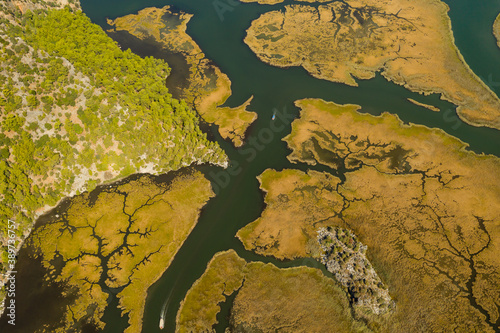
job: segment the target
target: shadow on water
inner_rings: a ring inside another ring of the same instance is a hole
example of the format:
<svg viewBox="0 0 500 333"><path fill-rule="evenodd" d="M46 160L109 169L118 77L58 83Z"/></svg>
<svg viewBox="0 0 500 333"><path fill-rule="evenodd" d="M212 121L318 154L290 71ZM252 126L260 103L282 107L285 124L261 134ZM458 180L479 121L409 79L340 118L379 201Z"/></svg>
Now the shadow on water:
<svg viewBox="0 0 500 333"><path fill-rule="evenodd" d="M51 330L58 328L53 325L61 320L65 306L74 302L76 290L72 293L64 294L66 287L61 283L46 283L45 278L49 272L44 268L40 259L34 258L33 248L25 246L20 252L16 266L15 297L13 298L15 302L15 325L12 325L7 322L12 319L6 316L10 310L6 310L0 320L0 332L24 333L29 332L34 332L44 326ZM7 298L7 304L10 304L10 298Z"/></svg>
<svg viewBox="0 0 500 333"><path fill-rule="evenodd" d="M269 129L273 109L286 110L296 118L299 112L292 102L302 98L320 98L342 104L349 103L361 105L363 111L377 116L385 111L397 114L406 123L410 122L440 128L470 144L472 150L500 156L499 132L492 129L469 126L458 119L453 105L442 100L436 95L424 96L409 92L405 88L388 82L380 75L371 80L359 82L359 87L351 87L313 78L302 68L281 69L269 66L259 61L242 40L251 21L266 11L284 6L236 5L226 13L222 22L210 1L202 0L151 0L143 1L127 0L81 0L83 10L93 21L106 27L105 18L114 18L135 12L149 6L161 7L170 3L194 16L188 26L188 32L198 43L209 59L213 60L232 81L233 94L226 103L230 106L236 106L245 101L250 95L255 95L250 108L258 113L259 117L249 130L247 143L237 150L219 137L213 126L209 127L212 135L226 152L235 167L232 173L217 167L209 166L196 167L212 181L217 194L203 209L199 221L163 275L148 291L142 332L159 332L158 322L165 302L169 301L166 316L166 330L172 333L175 328L175 317L181 301L190 287L202 274L208 262L216 252L233 248L240 256L250 261L271 262L279 267L305 265L316 267L317 263L305 260L282 262L246 251L235 237L237 230L259 217L264 207L263 195L256 177L268 168L278 169L293 168L303 170L310 168L304 165L293 165L285 158L289 152L281 138L290 133L290 123L286 122L268 138L263 136L265 129ZM45 296L37 296L32 284L20 284L23 279L32 283L43 280L44 272L36 269L41 265L28 261L25 248L21 253L19 263L19 286L25 289L24 294L19 294L19 300L39 300L40 303L26 304L22 317L35 319L28 321L38 324L54 322L56 318L50 317L50 313L56 313L69 300L60 298L60 290L49 290ZM187 69L176 55L166 53L152 40L140 41L126 32L111 34L124 48L128 47L141 56L153 56L167 60L174 69L169 83L171 91L175 93L176 85L183 85L182 76ZM120 319L116 301L112 301L103 318L106 324L105 332L122 332L127 318ZM465 28L474 32L480 14L475 14L473 22L458 32L457 42L461 48L468 43ZM452 21L457 18L463 2L469 4L470 0L450 1ZM230 296L219 317L221 322L216 331L222 331L227 322L222 320L228 316L231 300ZM442 112L434 112L410 103L408 98L439 107ZM471 57L466 54L466 59L472 62L471 66L474 70L481 69L481 56ZM333 172L329 168L317 166L315 170ZM493 58L486 57L491 65Z"/></svg>
<svg viewBox="0 0 500 333"><path fill-rule="evenodd" d="M152 37L142 40L125 31L119 31L111 32L109 31L106 33L118 43L122 50L130 49L134 53L142 57L148 56L163 60L169 64L171 71L166 80L166 85L170 92L174 98L182 98L182 90L188 87L189 83L187 79L189 76L189 66L185 58L182 54L168 51L158 42Z"/></svg>

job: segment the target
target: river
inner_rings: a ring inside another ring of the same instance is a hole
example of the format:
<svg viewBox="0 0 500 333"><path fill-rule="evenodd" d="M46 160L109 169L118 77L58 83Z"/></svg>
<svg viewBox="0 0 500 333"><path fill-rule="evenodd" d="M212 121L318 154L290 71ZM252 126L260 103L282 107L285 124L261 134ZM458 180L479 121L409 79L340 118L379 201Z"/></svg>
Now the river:
<svg viewBox="0 0 500 333"><path fill-rule="evenodd" d="M305 165L292 165L286 158L289 152L282 138L290 132L290 121L299 114L293 104L295 100L308 97L320 98L338 103L349 103L362 105L362 111L377 115L384 111L395 113L404 121L440 128L468 143L474 152L500 155L500 135L498 130L470 126L459 120L451 103L440 100L438 95L422 96L388 82L378 74L373 80L359 81L359 88L312 78L303 68L280 69L262 63L243 42L245 31L260 14L285 5L265 6L250 4L239 4L235 1L179 0L81 0L83 10L93 21L107 29L106 20L132 13L149 6L161 7L168 4L194 15L188 26L188 32L200 46L208 58L214 61L231 80L233 93L226 104L230 106L238 106L254 94L250 109L257 112L260 118L249 128L247 143L237 150L222 139L212 127L206 126L210 136L219 142L235 167L231 173L217 167L205 166L198 167L214 184L218 194L204 208L198 223L162 277L149 289L143 323L143 332L159 332L158 323L162 307L166 306L166 331L171 332L175 329L175 318L180 302L195 280L201 276L208 262L216 252L233 248L242 258L275 263L279 268L303 264L319 267L318 263L312 260L285 262L259 256L245 250L235 236L237 230L259 217L264 207L263 195L256 177L269 167L279 170L286 168L308 169ZM500 2L493 0L446 0L451 9L450 15L457 45L472 69L498 94L500 93L500 52L491 33L492 22L500 9ZM126 318L120 318L115 300L106 311L103 319L107 323L104 332L121 332L126 325ZM217 331L224 332L231 300L223 306ZM409 103L407 97L439 107L442 111L437 113ZM144 48L142 55L164 56L155 48ZM288 117L277 117L275 126L271 126L271 116L276 110L282 114L292 114ZM224 13L217 12L214 6L221 2L229 5ZM313 167L335 173L326 167ZM119 41L126 46L126 38Z"/></svg>

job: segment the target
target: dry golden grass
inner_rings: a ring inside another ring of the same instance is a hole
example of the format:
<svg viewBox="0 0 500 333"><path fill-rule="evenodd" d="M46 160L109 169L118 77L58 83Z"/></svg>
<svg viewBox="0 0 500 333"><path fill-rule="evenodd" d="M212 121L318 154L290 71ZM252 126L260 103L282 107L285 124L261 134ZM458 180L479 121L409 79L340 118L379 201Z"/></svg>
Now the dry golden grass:
<svg viewBox="0 0 500 333"><path fill-rule="evenodd" d="M316 242L316 231L321 227L331 225L336 218L335 214L342 209L342 197L333 192L341 180L328 174L311 171L307 174L297 170L285 170L281 172L269 169L259 176L262 188L266 193L265 201L267 206L261 217L238 231L237 236L243 243L246 248L262 255L271 255L281 259L291 259L306 256L316 252L319 248Z"/></svg>
<svg viewBox="0 0 500 333"><path fill-rule="evenodd" d="M245 278L243 285L235 298L231 314L231 324L233 331L240 332L361 332L368 331L365 325L352 319L346 296L336 282L322 274L318 269L303 267L280 269L271 264L265 264L258 262L247 263Z"/></svg>
<svg viewBox="0 0 500 333"><path fill-rule="evenodd" d="M447 5L439 0L412 1L408 0L349 0L342 2L334 2L316 7L304 5L286 6L284 11L271 11L260 16L247 31L245 41L262 61L281 67L302 66L315 77L356 86L354 78L367 79L374 77L376 72L381 71L386 78L411 90L425 94L440 93L443 98L457 105L457 112L464 121L476 126L487 126L500 129L500 100L469 68L454 43Z"/></svg>
<svg viewBox="0 0 500 333"><path fill-rule="evenodd" d="M496 165L496 159L484 156L479 156L465 150L466 144L458 139L448 135L440 129L430 129L420 125L404 125L397 116L385 113L377 117L356 112L360 107L356 105L338 105L334 103L313 99L306 99L295 102L302 109L300 118L292 123L292 133L284 139L293 151L288 158L292 161L302 161L313 165L317 163L339 168L353 169L363 164L374 166L381 172L398 173L413 170L428 170L430 176L452 177L448 174L451 167L456 172L473 172L467 164L456 163L457 159L467 158L473 161L477 160L488 165Z"/></svg>
<svg viewBox="0 0 500 333"><path fill-rule="evenodd" d="M407 98L408 101L418 106L420 106L428 109L435 112L439 112L440 110L440 109L432 105L430 105L423 103L417 101L411 98Z"/></svg>
<svg viewBox="0 0 500 333"><path fill-rule="evenodd" d="M436 178L423 181L420 175L393 175L383 174L370 167L365 167L350 174L342 193L350 202L350 208L344 211L344 219L368 246L370 259L379 273L383 275L392 297L396 302L396 312L389 322L380 322L381 326L395 332L403 332L411 330L434 331L449 331L456 327L458 331L473 331L490 332L499 318L494 304L500 302L499 288L500 280L498 259L500 251L497 242L500 236L498 216L498 195L489 198L488 210L475 217L478 210L486 208L478 203L482 194L495 195L489 191L479 193L469 184L464 187L457 183L447 189ZM488 215L491 219L482 223L478 220ZM487 320L480 311L486 311L491 318ZM488 299L482 296L484 292Z"/></svg>
<svg viewBox="0 0 500 333"><path fill-rule="evenodd" d="M172 13L169 5L162 8L147 8L142 10L137 14L124 16L108 22L117 31L124 30L141 39L152 37L171 52L180 53L185 57L190 68L189 79L189 86L183 90L182 96L207 122L216 124L222 137L231 140L237 147L242 145L246 130L257 117L257 113L246 110L252 98L240 106L235 108L221 107L231 95L231 83L228 77L217 67L209 61L196 43L186 32L187 25L192 15L185 13Z"/></svg>
<svg viewBox="0 0 500 333"><path fill-rule="evenodd" d="M201 101L199 107L202 110L213 110L205 112L205 120L208 122L213 123L219 126L219 132L222 137L231 140L236 147L242 146L244 141L246 131L250 124L257 118L257 114L253 112L248 112L247 108L254 96L252 96L244 103L240 106L234 108L217 106L224 103L228 97L220 98L215 92Z"/></svg>
<svg viewBox="0 0 500 333"><path fill-rule="evenodd" d="M480 155L465 150L465 144L440 130L414 125L405 125L394 115L386 114L376 117L356 112L359 107L352 105L343 106L318 100L301 100L296 103L302 110L300 119L293 121L291 135L285 138L293 151L290 160L347 167L345 182L331 187L329 195L342 198L336 205L327 204L319 197L314 207L341 207L332 210L339 217L328 220L329 224L347 227L355 233L360 241L368 246L367 256L384 283L397 306L393 314L382 317L356 311L357 316L365 318L373 330L380 332L447 332L455 330L462 332L492 332L499 327L500 283L500 159L494 156ZM321 179L324 175L285 170L281 172L266 171L261 178L261 184L268 186L266 200L268 204L260 219L244 228L239 234L247 247L251 238L261 240L257 252L266 255L285 253L289 243L296 242L290 229L307 230L316 223L324 223L320 218L303 219L311 205L302 205L302 187L310 183L310 191L325 191L325 187L314 185L314 179ZM287 205L278 205L269 200L281 192L286 193L288 200ZM310 176L306 183L295 182L285 188L286 178L291 174L298 178ZM268 217L278 213L290 219L275 225ZM268 235L281 235L278 243ZM302 254L309 252L304 247Z"/></svg>
<svg viewBox="0 0 500 333"><path fill-rule="evenodd" d="M225 300L225 296L237 292L231 313L230 332L270 332L274 331L287 332L366 332L366 326L352 319L347 298L339 286L331 279L324 276L319 269L303 267L280 269L271 264L256 262L247 263L232 250L216 254L201 277L188 292L177 315L177 332L214 332L212 327L216 322L216 315L220 310L218 303Z"/></svg>
<svg viewBox="0 0 500 333"><path fill-rule="evenodd" d="M219 303L225 301L226 297L230 295L240 288L244 278L244 268L246 264L245 260L240 258L233 249L225 252L220 252L215 255L209 263L202 277L195 282L188 292L181 304L176 319L176 332L209 332L213 331L212 327L217 323L216 315L220 310Z"/></svg>
<svg viewBox="0 0 500 333"><path fill-rule="evenodd" d="M100 320L106 305L107 293L102 288L102 281L110 288L124 288L118 295L120 309L129 316L129 326L125 332L136 332L140 330L147 289L161 276L196 223L201 208L213 194L210 183L197 171L175 177L169 184L153 182L148 176L114 187L104 189L93 203L87 193L74 198L66 213L56 222L44 225L36 229L31 237L30 242L38 249L45 267L54 271L52 260L57 252L64 261L62 272L58 275L52 275L49 280L66 282L68 289L75 288L79 291L77 299L68 308L63 329L68 329L71 325L80 320L93 323L102 329L104 324ZM107 259L107 274L103 275L104 259Z"/></svg>

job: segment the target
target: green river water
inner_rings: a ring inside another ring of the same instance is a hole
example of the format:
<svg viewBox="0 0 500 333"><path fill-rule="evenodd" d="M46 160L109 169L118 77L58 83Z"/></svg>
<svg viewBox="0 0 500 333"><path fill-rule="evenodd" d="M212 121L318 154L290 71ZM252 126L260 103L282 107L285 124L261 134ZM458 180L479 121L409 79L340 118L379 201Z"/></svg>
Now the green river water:
<svg viewBox="0 0 500 333"><path fill-rule="evenodd" d="M203 211L198 224L184 244L161 279L149 289L144 317L143 332L157 332L161 309L166 306L166 330L172 332L175 327L175 318L180 302L196 279L200 277L209 261L216 252L232 248L244 259L271 262L280 267L299 265L321 266L312 260L298 260L294 262L279 262L270 258L263 258L245 250L240 242L234 237L238 229L259 217L264 207L263 196L256 177L267 168L281 169L290 167L305 170L305 166L292 165L285 158L289 152L281 139L290 132L291 117L277 118L276 123L280 130L271 127L272 110L297 116L299 111L293 106L293 101L301 98L314 97L341 103L353 103L361 105L363 111L376 114L386 111L398 114L403 121L438 127L470 144L474 151L500 155L499 132L491 129L472 127L460 121L456 115L452 104L442 101L435 95L425 97L388 82L379 75L374 79L360 82L357 88L315 79L301 68L280 69L262 63L243 42L245 31L260 14L284 5L267 6L226 2L231 9L219 14L214 7L221 3L207 0L167 1L82 0L83 11L96 23L106 28L105 19L126 15L150 6L160 7L169 4L180 10L194 14L188 26L188 32L200 46L208 58L214 61L231 79L233 94L226 104L232 106L240 105L251 95L255 95L250 108L259 114L259 118L250 128L246 145L239 149L235 149L219 137L214 129L210 131L226 151L235 168L232 174L219 168L205 167L200 168L219 190L217 196L209 202ZM500 1L464 1L449 1L451 18L458 47L474 71L493 89L500 90L500 52L490 31L496 13L500 12ZM106 332L119 332L126 326L126 320L119 320L118 311L112 305L105 315ZM407 101L408 97L437 106L443 111L436 113L411 104ZM216 330L222 332L226 325L229 306L229 302L218 317L220 322Z"/></svg>
<svg viewBox="0 0 500 333"><path fill-rule="evenodd" d="M192 284L201 276L208 262L216 252L233 248L244 259L275 263L278 267L305 265L321 268L320 264L310 259L282 262L247 252L235 237L237 230L259 217L264 207L263 195L256 177L269 167L279 170L286 168L308 169L305 165L290 164L286 158L289 152L282 138L290 132L290 123L299 113L293 104L295 100L308 97L320 98L338 103L350 103L362 105L362 111L377 115L384 111L397 114L404 121L440 128L468 143L473 151L500 156L500 131L470 126L458 120L453 105L439 99L438 95L422 96L389 82L379 75L369 81L359 81L359 87L351 87L312 78L303 68L280 69L262 63L243 42L245 31L260 14L285 5L266 6L251 4L239 4L230 0L214 2L229 4L231 9L223 13L222 17L215 11L213 0L81 0L83 10L92 21L106 28L106 18L113 19L152 6L160 7L169 4L180 10L194 14L188 26L188 32L200 46L208 58L214 61L231 80L233 93L226 104L230 106L239 105L254 94L250 109L257 112L260 118L249 128L246 144L237 150L219 137L215 128L206 126L206 130L226 151L234 167L230 172L218 167L206 166L197 167L213 182L217 195L204 208L198 223L162 277L149 289L144 316L143 332L160 332L158 325L162 308L166 307L166 331L171 332L175 329L175 317L181 301ZM449 6L456 43L469 65L496 93L500 94L500 51L491 32L493 20L500 11L500 0L446 0ZM127 318L121 318L116 299L111 302L103 318L106 323L105 332L122 332L126 325ZM230 299L222 305L217 331L222 333L227 325L230 303ZM433 112L407 102L407 97L439 107L441 112ZM141 55L153 55L161 57L161 51L145 47ZM282 115L271 125L271 116L276 109ZM338 174L325 167L316 166L316 170L328 171L342 178L342 172Z"/></svg>

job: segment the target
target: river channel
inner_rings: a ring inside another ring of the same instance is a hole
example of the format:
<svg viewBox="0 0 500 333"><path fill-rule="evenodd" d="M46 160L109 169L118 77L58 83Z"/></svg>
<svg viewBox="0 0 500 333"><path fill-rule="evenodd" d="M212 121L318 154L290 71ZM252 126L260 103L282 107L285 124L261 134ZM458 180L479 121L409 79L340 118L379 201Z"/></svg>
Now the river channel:
<svg viewBox="0 0 500 333"><path fill-rule="evenodd" d="M107 29L106 20L130 14L151 6L173 5L175 9L195 14L188 25L188 32L206 54L231 80L233 93L226 104L230 106L240 105L253 94L254 98L249 109L258 113L259 117L249 130L245 145L238 149L222 139L214 127L204 126L210 137L218 142L226 152L233 166L230 172L218 167L197 166L212 182L217 194L204 208L197 225L187 239L162 277L149 289L143 321L143 332L160 332L158 324L162 307L167 306L165 331L173 332L175 328L175 317L181 301L190 287L202 274L209 260L219 251L234 249L244 259L275 263L279 268L301 265L320 267L314 260L300 260L285 262L259 256L245 250L235 235L237 230L259 217L264 207L263 195L256 177L269 167L279 170L286 168L306 170L310 167L290 163L286 158L290 151L281 139L290 133L291 121L299 115L293 101L303 98L320 98L342 104L347 103L362 105L362 111L377 115L385 111L397 114L403 121L440 128L468 143L472 151L500 156L500 132L494 129L473 127L459 120L452 104L441 100L438 95L423 96L387 81L379 74L372 80L360 81L357 88L313 78L302 68L280 69L262 63L243 42L245 31L253 20L266 11L283 8L284 4L267 6L220 0L81 0L83 12L95 23ZM446 0L449 6L457 46L470 66L498 95L500 91L500 51L491 32L492 21L500 11L500 2L493 0ZM104 332L122 332L128 318L121 318L114 300L106 311L103 319L106 324ZM230 300L223 305L216 331L223 332L226 325ZM169 55L162 55L162 51L151 46L135 51L142 56L148 55L168 59ZM439 107L442 112L434 112L410 103L408 98ZM121 46L141 48L138 42L122 36L120 41ZM227 5L225 12L216 11L215 6L221 2ZM330 172L343 177L327 167L318 166L313 169ZM280 115L273 124L270 119L274 111Z"/></svg>

